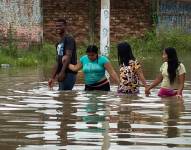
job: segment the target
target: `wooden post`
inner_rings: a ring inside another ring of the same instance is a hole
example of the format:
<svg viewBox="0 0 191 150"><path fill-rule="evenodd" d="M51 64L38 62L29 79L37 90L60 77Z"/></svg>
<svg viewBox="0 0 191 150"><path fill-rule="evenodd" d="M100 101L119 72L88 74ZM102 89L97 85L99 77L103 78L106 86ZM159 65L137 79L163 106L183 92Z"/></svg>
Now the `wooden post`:
<svg viewBox="0 0 191 150"><path fill-rule="evenodd" d="M101 0L101 21L100 26L101 24L100 29L100 47L101 55L109 56L107 55L109 55L110 45L110 0Z"/></svg>

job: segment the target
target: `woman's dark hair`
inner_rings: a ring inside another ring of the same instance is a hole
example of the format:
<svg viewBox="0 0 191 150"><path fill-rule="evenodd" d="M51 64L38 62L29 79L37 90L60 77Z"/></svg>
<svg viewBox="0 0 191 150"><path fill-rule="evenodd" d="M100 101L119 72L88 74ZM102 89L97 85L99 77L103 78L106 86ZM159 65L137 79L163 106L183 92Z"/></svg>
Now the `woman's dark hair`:
<svg viewBox="0 0 191 150"><path fill-rule="evenodd" d="M173 84L175 80L176 76L176 72L178 67L180 63L177 56L176 49L171 47L167 47L169 48L165 48L165 51L167 55L168 59L168 69L167 69L169 76L170 84Z"/></svg>
<svg viewBox="0 0 191 150"><path fill-rule="evenodd" d="M118 59L119 65L125 64L127 66L129 65L129 61L131 60L135 60L135 56L134 58L131 47L127 42L122 42L117 45L118 53Z"/></svg>
<svg viewBox="0 0 191 150"><path fill-rule="evenodd" d="M92 52L97 54L97 64L98 62L98 47L95 45L89 45L87 48L86 53Z"/></svg>
<svg viewBox="0 0 191 150"><path fill-rule="evenodd" d="M89 45L87 48L86 53L90 52L94 52L94 53L98 54L98 47L95 45Z"/></svg>

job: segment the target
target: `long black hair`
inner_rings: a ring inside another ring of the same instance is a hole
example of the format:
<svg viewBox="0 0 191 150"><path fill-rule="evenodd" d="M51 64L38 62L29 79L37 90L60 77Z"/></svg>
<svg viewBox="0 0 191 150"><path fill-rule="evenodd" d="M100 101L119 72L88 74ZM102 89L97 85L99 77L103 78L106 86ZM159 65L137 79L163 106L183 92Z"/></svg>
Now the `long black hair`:
<svg viewBox="0 0 191 150"><path fill-rule="evenodd" d="M122 42L117 45L118 55L118 59L119 65L125 64L127 66L129 65L129 61L131 60L135 60L135 56L134 58L132 51L130 44L129 44L126 42Z"/></svg>
<svg viewBox="0 0 191 150"><path fill-rule="evenodd" d="M169 48L165 48L165 51L167 55L168 59L168 69L167 69L169 77L170 83L171 84L173 84L175 80L176 76L176 72L178 67L180 63L177 56L176 49L171 47L167 47Z"/></svg>

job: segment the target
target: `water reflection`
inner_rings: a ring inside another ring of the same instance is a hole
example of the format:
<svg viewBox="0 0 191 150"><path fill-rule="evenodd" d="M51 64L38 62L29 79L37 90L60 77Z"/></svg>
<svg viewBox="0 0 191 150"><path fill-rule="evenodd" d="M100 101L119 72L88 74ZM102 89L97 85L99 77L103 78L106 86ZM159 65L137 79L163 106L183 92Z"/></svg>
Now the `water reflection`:
<svg viewBox="0 0 191 150"><path fill-rule="evenodd" d="M71 92L66 93L62 92L64 93L59 93L61 94L57 97L55 97L56 100L60 102L62 107L58 108L57 111L61 113L60 114L57 118L57 121L60 122L60 126L59 130L57 134L58 135L60 139L62 144L65 145L70 145L74 142L70 139L70 132L75 132L75 130L76 130L74 125L75 125L78 119L77 116L73 115L73 114L77 112L77 108L75 106L75 99L72 98L75 97L76 97L76 93L69 93Z"/></svg>
<svg viewBox="0 0 191 150"><path fill-rule="evenodd" d="M131 145L135 144L133 142L129 142L128 139L134 136L131 135L132 131L131 123L132 125L134 122L134 118L135 120L132 109L130 105L124 105L126 104L130 104L132 99L136 99L139 97L131 97L131 99L130 98L125 97L124 96L121 100L118 110L117 123L117 127L118 131L117 135L118 139L117 143L120 145Z"/></svg>
<svg viewBox="0 0 191 150"><path fill-rule="evenodd" d="M164 101L165 105L165 109L164 113L165 115L164 120L164 124L167 126L164 128L164 132L166 132L166 137L169 138L174 138L179 137L181 136L180 129L178 127L178 123L181 122L180 118L179 118L181 114L184 110L183 100L178 100L175 98L164 98L166 99L161 99ZM179 146L176 144L167 144L168 147L174 147Z"/></svg>
<svg viewBox="0 0 191 150"><path fill-rule="evenodd" d="M112 85L111 92L84 91L84 85L77 84L73 91L58 92L56 86L53 91L49 91L47 87L46 82L43 78L39 77L39 72L32 70L29 73L27 69L26 73L16 72L7 74L6 71L0 74L1 81L0 86L0 143L1 149L19 149L23 150L46 149L63 149L72 150L77 149L82 150L86 149L90 150L99 149L105 150L128 149L146 149L150 150L155 149L172 149L182 150L191 148L191 102L190 81L186 82L183 101L171 98L167 99L162 99L156 96L158 89L154 89L150 97L145 97L143 89L141 87L141 95L133 97L120 96L115 93L117 86Z"/></svg>
<svg viewBox="0 0 191 150"><path fill-rule="evenodd" d="M94 91L90 97L89 95L89 100L87 100L87 104L85 106L85 110L87 114L87 115L82 117L83 121L87 123L85 124L97 124L101 122L105 121L105 117L104 114L99 114L99 110L101 113L101 111L105 111L105 106L103 102L102 104L98 98L97 100L97 95L99 98L99 94L98 96Z"/></svg>

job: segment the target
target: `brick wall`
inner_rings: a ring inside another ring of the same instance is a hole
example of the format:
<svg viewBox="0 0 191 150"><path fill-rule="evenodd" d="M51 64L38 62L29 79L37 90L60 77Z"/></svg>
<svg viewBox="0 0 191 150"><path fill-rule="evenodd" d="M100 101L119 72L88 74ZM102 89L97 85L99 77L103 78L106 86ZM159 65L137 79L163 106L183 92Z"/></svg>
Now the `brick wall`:
<svg viewBox="0 0 191 150"><path fill-rule="evenodd" d="M54 41L57 39L57 35L55 33L55 20L59 18L65 18L67 21L71 32L74 36L78 42L87 42L89 38L90 27L89 24L90 19L89 16L89 4L90 4L89 0L62 0L64 1L57 0L51 1L53 0L43 0L43 18L44 22L43 23L44 39L50 41ZM117 41L122 39L127 36L142 36L147 29L151 26L149 11L149 0L111 0L111 24L110 22L111 28L110 27L111 37L111 41ZM96 39L99 40L100 18L100 1L97 0L95 4L95 34Z"/></svg>
<svg viewBox="0 0 191 150"><path fill-rule="evenodd" d="M57 37L57 36L55 33L55 22L58 18L62 18L66 19L68 26L68 27L77 40L80 41L86 40L86 39L88 35L88 4L87 0L62 0L64 1L56 0L43 0L43 23L44 39L50 41L55 41Z"/></svg>
<svg viewBox="0 0 191 150"><path fill-rule="evenodd" d="M20 41L20 45L28 46L31 42L40 42L43 36L44 41L49 41L54 42L57 40L57 36L55 33L55 21L59 18L64 18L67 20L69 28L71 32L74 36L78 42L83 42L87 43L89 39L90 33L92 33L91 25L90 12L93 9L90 6L90 1L94 1L95 17L95 25L93 30L95 34L95 39L99 42L100 24L100 0L23 0L2 0L0 3L0 16L1 20L0 25L0 40L8 38L8 31L11 27L15 36L16 41ZM149 4L149 0L111 0L111 26L110 30L111 34L111 41L118 41L127 36L142 36L146 30L150 27Z"/></svg>
<svg viewBox="0 0 191 150"><path fill-rule="evenodd" d="M126 36L143 36L146 30L148 30L151 25L150 15L149 0L111 0L111 30L110 28L111 35L111 39L115 41L123 38Z"/></svg>

